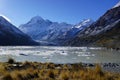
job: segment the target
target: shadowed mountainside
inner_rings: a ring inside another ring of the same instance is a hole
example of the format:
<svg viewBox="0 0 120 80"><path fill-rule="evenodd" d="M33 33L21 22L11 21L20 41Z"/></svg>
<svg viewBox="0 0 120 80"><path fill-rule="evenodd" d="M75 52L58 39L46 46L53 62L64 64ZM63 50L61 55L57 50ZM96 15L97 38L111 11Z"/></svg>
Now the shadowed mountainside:
<svg viewBox="0 0 120 80"><path fill-rule="evenodd" d="M120 39L120 31L119 33L120 29L120 6L113 8L109 10L94 23L89 27L85 29L85 30L78 33L77 37L76 37L73 39L67 42L66 41L66 45L75 46L101 46L115 48L120 48L120 41L119 43Z"/></svg>
<svg viewBox="0 0 120 80"><path fill-rule="evenodd" d="M0 16L0 45L2 46L6 46L21 45L40 45L38 43L34 41L27 35L23 33L23 32L18 29L4 18L5 17Z"/></svg>

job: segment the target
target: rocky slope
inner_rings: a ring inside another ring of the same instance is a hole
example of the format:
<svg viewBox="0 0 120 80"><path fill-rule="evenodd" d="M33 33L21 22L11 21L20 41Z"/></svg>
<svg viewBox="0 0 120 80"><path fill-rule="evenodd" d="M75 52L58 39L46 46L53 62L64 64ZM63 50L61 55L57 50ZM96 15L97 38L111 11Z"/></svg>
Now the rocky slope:
<svg viewBox="0 0 120 80"><path fill-rule="evenodd" d="M120 6L118 5L109 10L94 23L84 30L80 32L79 33L75 38L67 42L66 45L77 46L93 46L95 45L109 47L119 47L120 49L120 43L119 45L120 41L119 43L120 39L120 35L119 37L120 33L119 34L120 26Z"/></svg>
<svg viewBox="0 0 120 80"><path fill-rule="evenodd" d="M70 28L69 30L64 33L64 35L62 35L58 36L62 38L63 37L63 38L67 39L71 39L75 37L78 33L82 31L91 25L94 21L90 19L85 19L83 20L79 23ZM62 36L62 37L61 37L61 36Z"/></svg>
<svg viewBox="0 0 120 80"><path fill-rule="evenodd" d="M22 32L9 22L4 18L5 17L0 16L0 45L2 46L6 46L21 45L38 45L38 43L34 41L28 36Z"/></svg>

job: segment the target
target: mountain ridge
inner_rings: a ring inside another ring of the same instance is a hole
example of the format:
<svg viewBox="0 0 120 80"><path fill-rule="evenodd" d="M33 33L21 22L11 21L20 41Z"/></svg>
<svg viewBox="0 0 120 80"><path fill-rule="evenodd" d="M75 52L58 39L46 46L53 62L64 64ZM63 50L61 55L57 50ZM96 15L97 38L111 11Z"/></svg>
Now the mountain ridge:
<svg viewBox="0 0 120 80"><path fill-rule="evenodd" d="M119 34L120 34L120 33L116 33L116 31L120 30L119 19L120 21L120 6L113 8L109 10L94 23L87 28L85 30L78 33L77 37L76 37L73 39L67 42L66 44L72 46L97 46L110 47L114 48L116 47L120 48L120 45L116 45L118 44L117 43L119 44L120 37ZM117 38L113 38L116 36L114 35L119 35L117 36L115 37ZM112 32L112 34L109 33Z"/></svg>
<svg viewBox="0 0 120 80"><path fill-rule="evenodd" d="M0 45L5 46L7 46L20 45L18 46L23 45L38 45L38 43L32 40L29 36L25 34L16 27L6 20L4 17L0 16Z"/></svg>
<svg viewBox="0 0 120 80"><path fill-rule="evenodd" d="M29 21L27 23L20 26L19 25L19 29L20 29L25 33L32 37L34 40L41 41L56 42L58 43L58 42L62 42L68 38L70 38L70 35L66 35L68 34L66 33L71 31L71 35L72 33L73 35L80 31L81 30L85 27L87 27L94 22L92 21L94 20L88 19L86 19L82 21L78 24L74 25L63 22L62 23L54 22L53 22L49 20L45 20L42 18L38 16L36 17L34 17ZM76 31L74 29L75 27ZM73 37L72 35L71 37ZM62 43L59 43L60 44Z"/></svg>

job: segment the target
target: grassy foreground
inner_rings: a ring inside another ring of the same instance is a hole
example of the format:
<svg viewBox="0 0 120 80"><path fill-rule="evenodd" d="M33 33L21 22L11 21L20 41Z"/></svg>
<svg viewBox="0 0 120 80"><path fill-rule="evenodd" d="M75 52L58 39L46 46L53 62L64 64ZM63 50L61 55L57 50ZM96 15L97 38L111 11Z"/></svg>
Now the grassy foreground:
<svg viewBox="0 0 120 80"><path fill-rule="evenodd" d="M84 67L83 67L81 63L75 64L60 64L46 63L30 62L23 62L25 63L16 62L12 59L11 58L8 62L4 63L1 62L0 65L0 80L120 80L120 74L116 73L105 72L100 69L102 68L98 65L97 64L94 68Z"/></svg>

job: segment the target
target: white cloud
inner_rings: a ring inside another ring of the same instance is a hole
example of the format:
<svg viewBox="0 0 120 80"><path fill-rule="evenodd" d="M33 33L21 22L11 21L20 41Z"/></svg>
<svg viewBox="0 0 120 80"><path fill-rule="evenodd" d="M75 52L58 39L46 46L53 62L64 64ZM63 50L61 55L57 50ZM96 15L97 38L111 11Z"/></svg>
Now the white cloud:
<svg viewBox="0 0 120 80"><path fill-rule="evenodd" d="M11 22L11 20L7 17L4 15L0 14L0 16L1 16L7 20L7 21Z"/></svg>

